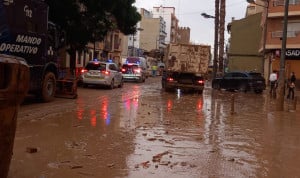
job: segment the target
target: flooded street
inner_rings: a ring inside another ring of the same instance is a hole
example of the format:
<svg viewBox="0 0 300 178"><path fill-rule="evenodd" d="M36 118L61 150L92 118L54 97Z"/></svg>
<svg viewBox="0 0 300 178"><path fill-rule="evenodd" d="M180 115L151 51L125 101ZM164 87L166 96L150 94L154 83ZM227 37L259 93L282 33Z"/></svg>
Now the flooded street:
<svg viewBox="0 0 300 178"><path fill-rule="evenodd" d="M28 101L20 107L13 155L8 178L87 178L91 177L102 178L122 177L135 178L163 178L168 177L177 178L208 178L231 177L236 178L249 177L266 178L283 177L295 178L300 177L299 163L300 159L300 104L297 105L297 111L288 110L281 112L275 110L275 100L270 98L266 90L261 96L253 93L235 93L224 91L213 91L208 85L202 95L176 92L172 93L166 93L161 90L160 77L150 78L144 83L125 83L123 88L117 88L113 90L93 87L85 88L78 88L78 99L57 98L53 103L37 103ZM234 114L231 105L232 93L235 99Z"/></svg>

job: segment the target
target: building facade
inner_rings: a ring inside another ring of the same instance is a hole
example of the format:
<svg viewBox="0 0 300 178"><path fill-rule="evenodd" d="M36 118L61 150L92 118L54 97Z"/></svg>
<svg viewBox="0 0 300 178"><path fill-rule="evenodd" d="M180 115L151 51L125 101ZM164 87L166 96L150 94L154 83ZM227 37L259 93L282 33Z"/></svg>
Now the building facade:
<svg viewBox="0 0 300 178"><path fill-rule="evenodd" d="M262 29L260 24L262 16L262 13L256 13L242 19L238 20L233 20L228 26L228 31L230 32L231 36L229 40L229 45L227 55L228 60L225 64L225 71L250 71L263 72L263 56L259 52L262 33Z"/></svg>
<svg viewBox="0 0 300 178"><path fill-rule="evenodd" d="M166 29L166 23L162 17L160 17L154 18L152 13L142 8L140 12L142 17L141 21L140 22L140 26L143 30L140 34L140 39L139 44L140 48L147 52L149 52L153 50L157 50L163 52L166 47L165 40L167 36Z"/></svg>
<svg viewBox="0 0 300 178"><path fill-rule="evenodd" d="M165 7L162 6L158 7L153 7L153 17L156 18L162 17L166 23L166 28L165 32L167 33L166 39L165 40L166 44L173 43L177 43L178 41L179 36L178 31L178 22L179 22L175 14L175 7Z"/></svg>
<svg viewBox="0 0 300 178"><path fill-rule="evenodd" d="M283 18L284 16L284 0L269 0L269 6L265 10L267 11L266 30L266 38L265 47L266 51L265 68L265 73L269 74L273 70L280 70L280 55L282 47ZM289 0L289 9L287 25L287 38L285 60L285 78L289 78L291 72L295 72L296 76L300 77L300 0Z"/></svg>

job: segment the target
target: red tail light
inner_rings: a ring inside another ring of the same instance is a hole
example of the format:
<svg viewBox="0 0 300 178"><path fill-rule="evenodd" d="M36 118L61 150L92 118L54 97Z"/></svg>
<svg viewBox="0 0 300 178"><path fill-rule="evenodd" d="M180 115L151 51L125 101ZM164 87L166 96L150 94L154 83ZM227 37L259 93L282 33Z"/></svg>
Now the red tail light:
<svg viewBox="0 0 300 178"><path fill-rule="evenodd" d="M175 80L171 77L169 77L168 76L167 81L172 82Z"/></svg>
<svg viewBox="0 0 300 178"><path fill-rule="evenodd" d="M82 69L81 72L82 73L88 72L88 70L86 69Z"/></svg>
<svg viewBox="0 0 300 178"><path fill-rule="evenodd" d="M102 74L107 75L111 74L110 73L109 71L102 71Z"/></svg>
<svg viewBox="0 0 300 178"><path fill-rule="evenodd" d="M198 80L198 84L204 84L204 80Z"/></svg>
<svg viewBox="0 0 300 178"><path fill-rule="evenodd" d="M121 72L125 72L126 70L127 69L123 68L122 67Z"/></svg>
<svg viewBox="0 0 300 178"><path fill-rule="evenodd" d="M136 73L140 73L142 71L139 69L134 69L135 74Z"/></svg>

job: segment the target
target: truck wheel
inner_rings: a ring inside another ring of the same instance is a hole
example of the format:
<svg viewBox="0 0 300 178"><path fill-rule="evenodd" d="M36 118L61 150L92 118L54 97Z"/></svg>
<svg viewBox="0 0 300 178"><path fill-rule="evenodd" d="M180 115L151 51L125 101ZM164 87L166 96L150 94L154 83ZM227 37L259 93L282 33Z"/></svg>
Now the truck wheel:
<svg viewBox="0 0 300 178"><path fill-rule="evenodd" d="M53 100L54 100L56 88L56 80L55 76L52 72L48 72L44 77L42 88L42 92L41 95L43 101L45 102L49 102Z"/></svg>

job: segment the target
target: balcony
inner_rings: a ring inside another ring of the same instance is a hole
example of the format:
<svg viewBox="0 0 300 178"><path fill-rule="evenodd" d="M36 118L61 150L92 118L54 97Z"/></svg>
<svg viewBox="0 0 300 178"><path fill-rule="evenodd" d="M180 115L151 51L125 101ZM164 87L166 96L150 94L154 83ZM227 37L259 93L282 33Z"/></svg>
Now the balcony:
<svg viewBox="0 0 300 178"><path fill-rule="evenodd" d="M287 37L289 38L293 38L297 37L300 33L300 31L287 31ZM282 38L282 33L284 32L280 31L275 31L271 33L271 37L274 38Z"/></svg>
<svg viewBox="0 0 300 178"><path fill-rule="evenodd" d="M282 42L282 38L283 32L279 30L275 30L275 28L272 32L268 32L267 34L266 49L277 49L281 48ZM300 31L298 30L299 31L293 30L289 30L291 31L287 31L287 44L286 42L287 48L300 48Z"/></svg>
<svg viewBox="0 0 300 178"><path fill-rule="evenodd" d="M274 2L273 0L273 5L274 7L279 6L284 6L285 1L283 0L275 0ZM289 5L299 5L300 4L300 0L289 0Z"/></svg>
<svg viewBox="0 0 300 178"><path fill-rule="evenodd" d="M270 18L274 18L283 17L284 15L284 5L285 1L283 0L274 0L272 4L270 4L268 16ZM290 0L289 3L289 17L294 16L300 16L300 0Z"/></svg>

